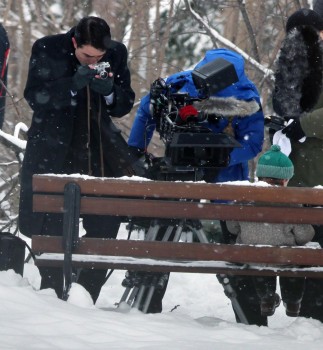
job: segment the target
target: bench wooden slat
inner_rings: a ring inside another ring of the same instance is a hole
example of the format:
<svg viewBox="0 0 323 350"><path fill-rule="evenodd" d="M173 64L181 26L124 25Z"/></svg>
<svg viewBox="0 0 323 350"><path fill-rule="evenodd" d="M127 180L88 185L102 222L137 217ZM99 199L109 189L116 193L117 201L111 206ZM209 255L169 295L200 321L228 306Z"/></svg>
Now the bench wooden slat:
<svg viewBox="0 0 323 350"><path fill-rule="evenodd" d="M318 205L323 205L323 188L279 187L241 186L226 184L215 184L183 182L176 182L176 183L160 181L136 181L105 178L62 176L51 177L47 175L33 175L33 192L59 193L63 193L64 185L68 182L74 182L80 185L82 194L88 195L115 196L122 197L126 195L134 197L154 197L158 192L158 198L180 198L195 199L218 200L232 200L233 192L235 201L247 201L281 203L292 203Z"/></svg>
<svg viewBox="0 0 323 350"><path fill-rule="evenodd" d="M81 214L110 215L137 217L167 218L178 219L191 218L189 219L228 220L249 221L275 223L314 224L323 224L323 215L319 213L321 209L317 209L317 213L313 208L303 208L297 207L285 208L263 206L263 207L244 206L231 204L225 204L203 203L179 201L173 201L161 202L157 200L129 199L111 198L81 197ZM57 195L47 195L35 194L33 198L33 210L36 212L63 213L63 206L64 200L63 196Z"/></svg>
<svg viewBox="0 0 323 350"><path fill-rule="evenodd" d="M113 215L131 217L136 217L195 220L206 219L248 221L270 223L314 224L323 225L323 188L313 188L242 186L226 184L212 184L189 182L136 181L119 179L66 176L35 175L33 179L33 208L34 212L53 213L64 213L64 186L72 182L79 184L81 193L80 206L80 214L105 215ZM323 278L323 249L318 249L299 247L278 247L216 244L132 241L89 238L81 238L71 256L65 251L65 263L71 260L74 267L109 268L149 271L216 273L243 275L314 277ZM32 236L32 250L41 254L36 261L37 266L62 266L64 253L61 237ZM69 205L76 197L66 195L65 199ZM307 204L310 206L300 207L295 204ZM74 227L73 235L78 234ZM70 185L68 190L76 188ZM70 217L65 214L64 219Z"/></svg>
<svg viewBox="0 0 323 350"><path fill-rule="evenodd" d="M128 240L89 238L80 238L76 249L73 255L80 254L117 256L125 256L137 258L166 259L170 258L185 261L224 261L234 263L238 262L243 264L254 263L292 265L299 265L300 260L304 266L323 266L323 249L319 249L300 247L283 247L263 246L233 245L206 243L191 243L150 241ZM62 237L38 236L33 236L32 241L32 248L34 252L58 253L62 253Z"/></svg>
<svg viewBox="0 0 323 350"><path fill-rule="evenodd" d="M112 256L73 255L72 261L74 268L115 269L154 272L175 272L196 273L229 274L234 275L269 276L308 277L319 278L323 278L323 267L267 267L252 265L241 265L215 261L186 261L147 259L123 257L121 256L116 259ZM62 267L63 263L63 254L44 254L36 260L36 266Z"/></svg>

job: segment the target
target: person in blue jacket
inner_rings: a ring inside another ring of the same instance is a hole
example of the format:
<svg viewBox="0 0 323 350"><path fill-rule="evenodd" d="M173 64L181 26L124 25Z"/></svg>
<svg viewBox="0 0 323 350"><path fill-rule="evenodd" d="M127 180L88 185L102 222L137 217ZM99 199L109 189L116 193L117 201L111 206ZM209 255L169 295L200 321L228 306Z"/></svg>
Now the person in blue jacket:
<svg viewBox="0 0 323 350"><path fill-rule="evenodd" d="M214 182L221 182L243 180L248 180L249 176L248 161L254 158L261 151L264 137L264 116L261 107L259 94L254 84L249 80L244 71L244 60L241 55L227 49L214 49L206 52L205 56L194 68L198 68L218 58L223 58L234 65L239 80L234 84L218 92L215 96L226 98L233 97L238 100L249 101L256 101L259 107L255 113L245 116L234 116L240 114L236 104L227 106L227 108L231 107L229 111L225 111L227 115L232 111L232 118L224 117L216 120L216 122L208 122L208 127L215 133L225 132L229 129L233 130L235 139L241 144L242 148L234 148L230 155L230 162L228 167L221 169L214 180ZM128 141L128 145L142 150L146 150L153 135L156 125L155 118L151 115L150 106L150 94L146 94L142 99L137 111ZM192 97L200 97L200 91L196 89L192 79L191 70L183 72L178 72L166 79L166 84L171 86L175 93L178 86L180 92L187 92Z"/></svg>
<svg viewBox="0 0 323 350"><path fill-rule="evenodd" d="M209 182L223 182L243 180L249 180L248 161L256 157L262 150L264 135L264 117L258 91L253 82L249 80L244 71L244 60L242 56L228 49L213 49L206 52L205 56L193 69L199 68L206 64L219 58L223 58L234 65L238 78L237 82L222 90L203 102L198 103L199 107L206 109L209 114L217 114L217 118L209 118L206 126L215 133L229 133L242 147L234 148L231 152L228 166L220 169ZM141 153L145 152L151 140L156 127L156 121L151 112L151 97L149 93L141 99L128 140L128 145L135 148ZM260 310L260 303L253 285L251 279L247 277L232 276L231 283L237 293L237 298L249 324L267 325L267 318L262 316ZM172 92L186 92L192 97L202 98L201 91L195 87L192 76L192 70L172 74L166 80L166 85L171 86ZM165 291L155 291L148 312L161 312L162 308L161 301ZM212 97L219 98L220 102L229 101L217 109L216 99L211 101ZM221 223L223 234L228 234L225 223ZM225 235L224 242L228 242L229 238ZM235 311L237 322L241 321Z"/></svg>

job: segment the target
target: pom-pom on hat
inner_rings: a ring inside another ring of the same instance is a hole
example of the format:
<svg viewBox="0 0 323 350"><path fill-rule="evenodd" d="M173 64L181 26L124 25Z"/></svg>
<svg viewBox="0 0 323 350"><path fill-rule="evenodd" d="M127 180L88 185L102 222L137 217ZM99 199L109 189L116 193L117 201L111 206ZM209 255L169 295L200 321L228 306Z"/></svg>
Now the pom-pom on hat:
<svg viewBox="0 0 323 350"><path fill-rule="evenodd" d="M256 171L256 177L272 178L281 179L285 179L289 180L294 174L294 167L292 161L283 153L279 150L281 149L279 145L272 145L270 150L265 153L259 158Z"/></svg>
<svg viewBox="0 0 323 350"><path fill-rule="evenodd" d="M294 28L300 26L311 26L315 28L316 30L321 31L323 30L323 18L316 12L312 10L308 9L301 9L295 12L288 18L286 26L286 32L290 31Z"/></svg>

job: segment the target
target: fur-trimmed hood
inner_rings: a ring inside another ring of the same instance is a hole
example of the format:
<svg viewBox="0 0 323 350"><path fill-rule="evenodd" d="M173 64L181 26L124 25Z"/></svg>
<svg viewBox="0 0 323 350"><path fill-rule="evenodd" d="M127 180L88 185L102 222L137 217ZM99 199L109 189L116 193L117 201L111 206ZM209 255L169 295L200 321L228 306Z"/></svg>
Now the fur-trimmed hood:
<svg viewBox="0 0 323 350"><path fill-rule="evenodd" d="M207 114L214 114L219 116L228 117L234 116L243 117L249 116L257 112L261 108L259 104L255 100L247 101L237 99L233 97L225 97L227 98L219 97L210 97L210 98L200 102L194 102L194 106L199 110L204 112Z"/></svg>
<svg viewBox="0 0 323 350"><path fill-rule="evenodd" d="M227 49L222 48L220 49L216 49L208 50L203 58L193 69L199 68L210 62L220 58L222 58L233 64L239 79L237 82L226 88L216 93L215 96L224 98L229 97L235 97L236 99L248 101L256 100L260 105L259 94L255 85L246 75L244 69L244 58L239 54ZM188 92L191 97L200 97L199 92L196 88L193 81L191 72L193 70L189 70L176 73L168 77L166 81L167 85L171 85L174 90L173 92Z"/></svg>
<svg viewBox="0 0 323 350"><path fill-rule="evenodd" d="M254 84L247 77L244 70L244 60L242 56L237 53L227 49L214 49L207 51L205 56L194 68L198 68L218 58L222 58L233 64L239 79L237 82L226 88L220 91L214 96L200 102L195 102L194 104L196 108L210 114L215 114L223 116L238 116L240 117L249 116L257 112L261 107L259 98L259 94ZM196 89L192 77L192 70L188 70L186 71L176 73L167 78L166 83L172 87L172 92L186 92L192 97L199 97L199 90Z"/></svg>
<svg viewBox="0 0 323 350"><path fill-rule="evenodd" d="M300 117L301 113L311 111L317 102L322 89L322 51L319 40L319 36L315 29L310 26L299 26L288 32L282 44L278 60L276 65L275 82L275 86L273 94L273 108L276 113L283 117Z"/></svg>

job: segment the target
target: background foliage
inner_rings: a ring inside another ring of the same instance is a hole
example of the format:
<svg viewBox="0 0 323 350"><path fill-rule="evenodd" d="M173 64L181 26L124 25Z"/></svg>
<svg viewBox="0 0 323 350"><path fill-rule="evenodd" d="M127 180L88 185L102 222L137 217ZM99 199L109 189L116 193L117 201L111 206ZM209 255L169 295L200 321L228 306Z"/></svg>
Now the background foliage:
<svg viewBox="0 0 323 350"><path fill-rule="evenodd" d="M136 103L134 109L128 116L116 121L127 138L140 98L149 91L151 82L160 76L164 77L177 71L188 69L202 58L206 50L217 47L226 47L245 53L247 73L257 86L262 98L265 114L272 114L271 93L273 86L272 74L276 57L285 34L284 30L287 17L298 8L312 6L311 1L300 0L118 0L4 0L0 4L0 19L7 31L11 45L11 53L9 62L8 93L4 131L12 134L16 123L23 122L29 127L31 119L32 112L23 98L23 92L27 76L29 59L32 45L36 39L46 35L67 32L81 17L89 15L97 15L107 20L111 28L113 38L126 43L129 53L129 64L132 76L132 85L136 93ZM17 217L17 206L19 191L19 164L15 152L6 145L0 145L1 158L0 168L0 231L15 224ZM151 152L159 155L163 154L163 148L156 135L150 147Z"/></svg>

